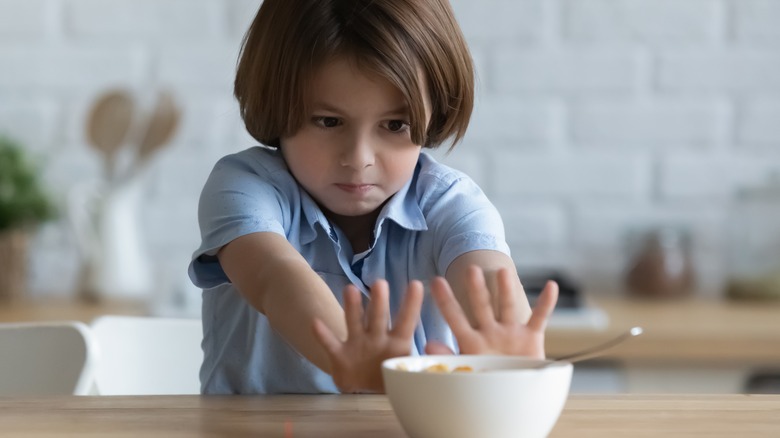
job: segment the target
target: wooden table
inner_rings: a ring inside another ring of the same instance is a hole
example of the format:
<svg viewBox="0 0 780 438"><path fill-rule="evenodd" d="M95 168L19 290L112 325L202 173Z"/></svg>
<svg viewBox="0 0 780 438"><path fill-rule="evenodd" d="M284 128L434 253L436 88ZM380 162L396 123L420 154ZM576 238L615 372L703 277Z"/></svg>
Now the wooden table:
<svg viewBox="0 0 780 438"><path fill-rule="evenodd" d="M385 396L377 395L351 395L331 396L229 396L217 397L183 396L0 398L0 434L4 437L202 437L261 437L265 438L338 437L404 438L405 434L395 417ZM572 395L568 401L562 415L550 436L554 438L649 437L780 437L780 396L772 395L655 396L643 395L580 396Z"/></svg>

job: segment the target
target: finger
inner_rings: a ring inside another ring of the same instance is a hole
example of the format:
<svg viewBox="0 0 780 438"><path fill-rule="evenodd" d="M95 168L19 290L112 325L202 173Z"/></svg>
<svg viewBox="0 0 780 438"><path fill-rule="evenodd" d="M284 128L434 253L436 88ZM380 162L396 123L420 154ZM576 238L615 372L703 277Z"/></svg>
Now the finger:
<svg viewBox="0 0 780 438"><path fill-rule="evenodd" d="M506 324L513 324L518 322L517 297L514 285L518 282L514 277L508 269L502 268L497 272L498 286L499 312L499 322Z"/></svg>
<svg viewBox="0 0 780 438"><path fill-rule="evenodd" d="M491 300L491 294L487 286L483 270L477 266L473 265L469 267L468 278L468 291L469 301L472 307L472 311L479 327L488 327L496 321Z"/></svg>
<svg viewBox="0 0 780 438"><path fill-rule="evenodd" d="M373 285L371 289L371 299L368 305L367 319L367 331L371 333L387 333L389 321L388 312L389 314L388 293L389 286L386 280L377 280Z"/></svg>
<svg viewBox="0 0 780 438"><path fill-rule="evenodd" d="M426 344L425 349L426 354L433 355L453 355L454 351L444 344L440 342L435 341L431 341Z"/></svg>
<svg viewBox="0 0 780 438"><path fill-rule="evenodd" d="M543 290L536 304L533 309L532 314L527 325L529 329L543 332L545 329L549 318L552 313L557 302L559 290L558 284L553 281L548 281Z"/></svg>
<svg viewBox="0 0 780 438"><path fill-rule="evenodd" d="M447 281L441 277L435 277L431 283L431 292L442 315L449 325L453 333L457 339L468 336L474 331L470 324L460 305L455 298L451 289Z"/></svg>
<svg viewBox="0 0 780 438"><path fill-rule="evenodd" d="M348 337L351 338L362 336L365 331L363 316L363 311L361 294L357 287L351 284L346 286L343 293L345 316L347 327Z"/></svg>
<svg viewBox="0 0 780 438"><path fill-rule="evenodd" d="M316 339L325 349L330 359L338 355L342 347L342 343L330 329L319 319L315 319L312 325L312 329Z"/></svg>
<svg viewBox="0 0 780 438"><path fill-rule="evenodd" d="M392 334L403 339L410 339L413 335L419 319L421 307L423 300L423 286L421 282L416 280L410 282L400 310L393 325Z"/></svg>

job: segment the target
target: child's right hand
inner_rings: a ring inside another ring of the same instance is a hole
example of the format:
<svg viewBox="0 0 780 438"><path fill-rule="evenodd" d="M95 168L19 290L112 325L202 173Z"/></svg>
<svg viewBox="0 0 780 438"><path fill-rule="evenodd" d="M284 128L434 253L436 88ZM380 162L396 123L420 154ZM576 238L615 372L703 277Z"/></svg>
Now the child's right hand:
<svg viewBox="0 0 780 438"><path fill-rule="evenodd" d="M337 387L344 393L367 392L385 392L380 364L386 359L410 354L413 334L419 318L423 297L423 284L418 281L411 281L408 287L402 305L394 322L393 327L389 329L389 306L388 302L389 286L385 280L377 280L371 289L371 298L368 308L367 318L364 318L360 292L354 285L347 286L344 291L344 306L348 335L347 339L342 342L320 319L315 319L313 327L315 336L326 351L330 360L332 377Z"/></svg>

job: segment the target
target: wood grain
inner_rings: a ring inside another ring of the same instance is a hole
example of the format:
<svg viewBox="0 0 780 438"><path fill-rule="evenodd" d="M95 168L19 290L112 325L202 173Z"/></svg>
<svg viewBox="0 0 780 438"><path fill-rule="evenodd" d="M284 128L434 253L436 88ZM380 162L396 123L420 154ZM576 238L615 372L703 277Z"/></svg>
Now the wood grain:
<svg viewBox="0 0 780 438"><path fill-rule="evenodd" d="M171 396L0 398L0 429L3 437L80 437L84 436L119 437L355 437L401 438L406 436L396 419L385 396L378 395L308 396ZM745 436L756 437L780 437L780 395L624 395L590 396L576 395L569 398L562 415L550 436L554 438L653 437L669 438L699 436L712 438Z"/></svg>

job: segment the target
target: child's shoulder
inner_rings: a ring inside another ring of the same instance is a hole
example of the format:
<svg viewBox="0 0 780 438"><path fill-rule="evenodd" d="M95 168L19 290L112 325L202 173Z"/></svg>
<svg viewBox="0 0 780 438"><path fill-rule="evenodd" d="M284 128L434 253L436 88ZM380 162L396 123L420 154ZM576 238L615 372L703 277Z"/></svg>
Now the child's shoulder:
<svg viewBox="0 0 780 438"><path fill-rule="evenodd" d="M281 155L277 150L261 146L256 146L224 156L217 161L209 177L208 185L222 189L226 188L235 189L265 185L273 187L279 192L291 193L297 190L297 183L290 173Z"/></svg>
<svg viewBox="0 0 780 438"><path fill-rule="evenodd" d="M244 150L224 156L217 162L217 166L225 166L231 168L239 168L252 171L271 174L279 172L288 172L286 165L280 153L275 149L263 146L255 146Z"/></svg>
<svg viewBox="0 0 780 438"><path fill-rule="evenodd" d="M290 184L295 182L290 174L287 166L280 152L275 149L263 146L255 146L244 150L224 156L218 160L214 168L214 173L225 174L240 174L253 179L257 178L280 184Z"/></svg>
<svg viewBox="0 0 780 438"><path fill-rule="evenodd" d="M418 186L422 186L427 191L445 190L456 184L474 184L473 180L463 172L443 164L427 153L421 153L418 163Z"/></svg>
<svg viewBox="0 0 780 438"><path fill-rule="evenodd" d="M413 190L418 204L425 216L433 210L439 210L444 206L459 208L485 203L486 197L483 191L474 180L465 173L439 162L433 157L424 153L420 156Z"/></svg>

